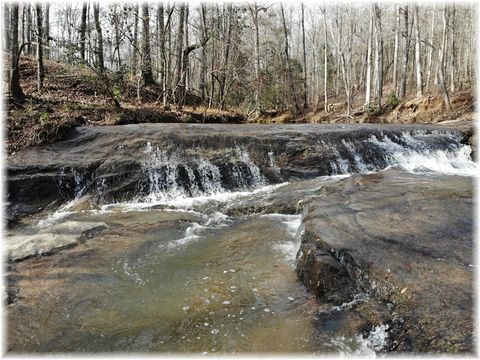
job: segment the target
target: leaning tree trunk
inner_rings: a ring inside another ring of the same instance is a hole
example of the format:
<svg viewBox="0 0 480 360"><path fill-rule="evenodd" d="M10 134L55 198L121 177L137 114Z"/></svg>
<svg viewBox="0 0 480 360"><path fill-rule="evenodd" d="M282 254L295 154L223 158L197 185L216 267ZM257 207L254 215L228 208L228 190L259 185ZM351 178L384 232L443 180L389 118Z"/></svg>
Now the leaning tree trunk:
<svg viewBox="0 0 480 360"><path fill-rule="evenodd" d="M12 97L16 102L23 103L25 99L25 96L20 85L20 79L18 65L18 58L20 55L19 51L18 36L18 24L19 8L19 4L15 2L11 2L11 19L10 23L11 29L11 69L10 88L10 92Z"/></svg>
<svg viewBox="0 0 480 360"><path fill-rule="evenodd" d="M40 95L43 88L44 75L43 56L43 49L42 16L42 8L41 3L37 2L36 5L36 9L37 31L37 90Z"/></svg>

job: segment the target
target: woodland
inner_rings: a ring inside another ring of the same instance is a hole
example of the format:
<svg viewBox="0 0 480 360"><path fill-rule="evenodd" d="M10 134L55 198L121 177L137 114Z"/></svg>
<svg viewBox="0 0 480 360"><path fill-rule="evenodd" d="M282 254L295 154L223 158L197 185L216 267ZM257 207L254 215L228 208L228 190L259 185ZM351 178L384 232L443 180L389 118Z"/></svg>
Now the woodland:
<svg viewBox="0 0 480 360"><path fill-rule="evenodd" d="M81 124L107 125L137 122L258 122L262 123L321 122L434 122L473 115L473 86L476 75L475 48L476 33L474 5L466 3L399 4L389 3L338 4L250 3L96 3L5 2L3 6L4 93L8 96L8 132L9 150L62 137L71 127Z"/></svg>

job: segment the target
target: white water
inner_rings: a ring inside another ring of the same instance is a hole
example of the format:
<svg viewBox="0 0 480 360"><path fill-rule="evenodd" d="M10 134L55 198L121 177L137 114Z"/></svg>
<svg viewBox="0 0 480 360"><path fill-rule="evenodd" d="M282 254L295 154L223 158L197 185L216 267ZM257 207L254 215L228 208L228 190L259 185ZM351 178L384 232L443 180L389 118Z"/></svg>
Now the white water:
<svg viewBox="0 0 480 360"><path fill-rule="evenodd" d="M301 226L302 219L302 215L294 215L278 214L274 213L272 214L266 214L261 216L265 217L280 220L281 224L285 227L285 231L286 230L294 240L286 240L277 242L274 246L274 248L283 254L287 263L295 268L296 256L300 247L301 243L300 241L303 229Z"/></svg>
<svg viewBox="0 0 480 360"><path fill-rule="evenodd" d="M418 134L412 135L404 132L398 139L399 142L404 142L408 147L401 145L397 142L392 141L389 137L385 136L379 139L375 136L371 136L368 141L384 150L386 160L389 168L399 168L412 173L421 174L435 173L439 174L463 176L477 176L479 171L478 164L472 160L470 146L458 143L453 136L448 136L452 141L449 147L441 149L430 149L426 140L429 136L421 132Z"/></svg>

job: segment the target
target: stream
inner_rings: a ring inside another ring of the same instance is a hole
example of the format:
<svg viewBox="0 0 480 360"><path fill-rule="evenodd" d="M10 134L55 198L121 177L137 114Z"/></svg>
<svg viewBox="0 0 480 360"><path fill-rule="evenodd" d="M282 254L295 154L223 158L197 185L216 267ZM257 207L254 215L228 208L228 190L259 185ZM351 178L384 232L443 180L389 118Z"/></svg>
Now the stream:
<svg viewBox="0 0 480 360"><path fill-rule="evenodd" d="M26 237L44 233L73 234L78 224L98 224L82 234L75 246L66 246L48 256L27 256L21 261L9 262L9 284L19 289L16 298L8 308L8 350L15 352L109 352L114 351L210 354L214 353L227 354L253 352L372 354L382 351L388 336L388 326L378 326L360 331L353 325L355 318L349 311L353 304L368 301L368 294L359 293L352 303L338 306L320 302L309 292L298 278L295 267L303 232L302 219L303 201L315 195L326 186L331 186L355 173L388 173L392 170L415 174L419 179L444 174L456 177L473 177L478 171L478 165L471 160L471 149L447 134L448 141L431 141L429 135L419 132L413 135L405 133L396 140L388 135L367 137L370 151L362 152L347 141L342 143L343 151L350 151L348 158L333 148L333 160L328 160L329 174L273 182L256 163L247 149L239 145L233 146L228 154L231 158L223 167L211 160L165 149L147 140L142 145L143 160L140 171L142 177L133 196L118 199L106 196L112 187L107 176L95 178L70 166L61 170L57 184L66 199L60 207L35 214L9 230L9 237ZM270 173L281 174L275 152L269 152L267 156ZM318 148L330 146L319 141ZM373 155L372 146L382 156Z"/></svg>

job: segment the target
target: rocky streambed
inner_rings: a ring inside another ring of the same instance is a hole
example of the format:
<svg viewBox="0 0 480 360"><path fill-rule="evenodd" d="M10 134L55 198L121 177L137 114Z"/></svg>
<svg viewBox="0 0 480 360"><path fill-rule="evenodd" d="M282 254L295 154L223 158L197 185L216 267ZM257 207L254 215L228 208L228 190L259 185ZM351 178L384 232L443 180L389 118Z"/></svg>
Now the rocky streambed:
<svg viewBox="0 0 480 360"><path fill-rule="evenodd" d="M7 345L11 352L138 351L213 353L258 352L333 352L367 354L374 352L473 352L473 233L472 187L477 165L472 161L467 132L438 126L250 126L138 124L125 126L78 129L68 140L23 151L8 158L9 231L4 243L7 259Z"/></svg>

